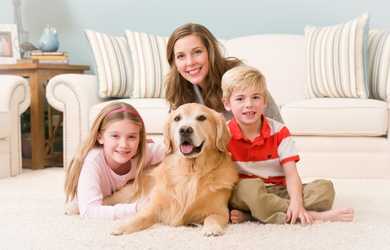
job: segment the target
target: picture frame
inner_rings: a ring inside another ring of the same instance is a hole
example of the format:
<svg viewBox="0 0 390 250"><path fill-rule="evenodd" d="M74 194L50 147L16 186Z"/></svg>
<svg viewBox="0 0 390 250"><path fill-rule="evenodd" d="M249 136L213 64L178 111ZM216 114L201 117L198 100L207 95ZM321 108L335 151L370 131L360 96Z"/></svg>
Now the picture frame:
<svg viewBox="0 0 390 250"><path fill-rule="evenodd" d="M15 64L20 57L20 50L19 46L17 28L16 24L0 24L0 64Z"/></svg>

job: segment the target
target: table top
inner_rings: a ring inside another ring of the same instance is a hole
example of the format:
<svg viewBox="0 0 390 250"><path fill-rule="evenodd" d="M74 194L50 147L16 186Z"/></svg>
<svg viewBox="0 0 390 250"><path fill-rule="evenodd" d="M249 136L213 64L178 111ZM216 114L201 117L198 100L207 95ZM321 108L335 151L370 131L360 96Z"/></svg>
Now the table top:
<svg viewBox="0 0 390 250"><path fill-rule="evenodd" d="M89 66L87 65L64 64L42 64L37 61L32 61L28 62L19 62L15 64L0 64L0 71L3 70L21 70L32 69L30 70L37 69L45 69L66 70L89 70Z"/></svg>

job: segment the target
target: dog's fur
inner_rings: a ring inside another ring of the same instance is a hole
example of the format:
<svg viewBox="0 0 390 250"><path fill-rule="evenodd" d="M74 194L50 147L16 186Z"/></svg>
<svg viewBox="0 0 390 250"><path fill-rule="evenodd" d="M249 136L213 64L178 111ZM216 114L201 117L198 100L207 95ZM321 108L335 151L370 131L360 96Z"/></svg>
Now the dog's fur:
<svg viewBox="0 0 390 250"><path fill-rule="evenodd" d="M165 125L164 136L164 142L167 148L167 154L162 163L148 174L143 175L142 183L150 201L132 218L113 232L114 235L127 234L145 229L156 223L161 223L174 226L194 224L204 224L203 229L204 235L221 235L229 219L228 202L233 186L239 179L233 163L227 150L230 135L222 115L202 105L193 103L183 105L171 113ZM128 185L104 200L104 204L113 204L129 200L128 195L131 191L132 187Z"/></svg>

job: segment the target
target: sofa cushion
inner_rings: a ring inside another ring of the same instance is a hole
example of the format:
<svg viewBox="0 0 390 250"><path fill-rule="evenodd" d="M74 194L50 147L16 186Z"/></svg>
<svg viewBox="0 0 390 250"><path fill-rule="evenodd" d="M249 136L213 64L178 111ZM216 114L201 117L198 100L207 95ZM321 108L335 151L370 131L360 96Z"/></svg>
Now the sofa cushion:
<svg viewBox="0 0 390 250"><path fill-rule="evenodd" d="M122 36L112 36L90 30L86 30L85 33L89 42L95 61L99 87L99 96L103 98L110 97L128 97L131 95L132 87L132 79L133 73L132 71L130 54L126 38Z"/></svg>
<svg viewBox="0 0 390 250"><path fill-rule="evenodd" d="M264 74L269 90L277 104L280 105L304 99L304 88L305 76L304 37L301 35L275 34L266 34L262 35L253 35L234 38L223 42L227 56L237 57L245 63L258 69ZM288 91L285 90L288 86Z"/></svg>
<svg viewBox="0 0 390 250"><path fill-rule="evenodd" d="M155 35L139 32L135 32L127 30L126 35L132 59L133 83L133 87L132 98L153 98L164 97L164 78L169 69L169 65L167 60L166 53L167 38Z"/></svg>
<svg viewBox="0 0 390 250"><path fill-rule="evenodd" d="M338 136L382 136L387 134L389 116L386 102L370 99L334 98L315 98L284 105L281 109L281 114L286 124L294 135Z"/></svg>
<svg viewBox="0 0 390 250"><path fill-rule="evenodd" d="M371 30L369 33L369 68L370 90L373 97L377 99L386 100L390 100L390 32L379 30Z"/></svg>
<svg viewBox="0 0 390 250"><path fill-rule="evenodd" d="M102 103L92 106L90 111L89 122L89 128L92 124L97 115L104 107L110 103L119 101L124 102L130 104L138 111L140 115L143 119L145 123L146 132L149 134L161 134L163 131L164 123L168 116L169 112L169 104L162 98L133 98L129 99L124 99L106 102Z"/></svg>
<svg viewBox="0 0 390 250"><path fill-rule="evenodd" d="M306 61L307 75L307 84L306 92L309 97L337 97L368 98L369 92L367 75L368 65L367 67L368 46L367 42L368 30L368 15L363 15L347 23L333 26L323 27L316 27L306 26L305 31Z"/></svg>

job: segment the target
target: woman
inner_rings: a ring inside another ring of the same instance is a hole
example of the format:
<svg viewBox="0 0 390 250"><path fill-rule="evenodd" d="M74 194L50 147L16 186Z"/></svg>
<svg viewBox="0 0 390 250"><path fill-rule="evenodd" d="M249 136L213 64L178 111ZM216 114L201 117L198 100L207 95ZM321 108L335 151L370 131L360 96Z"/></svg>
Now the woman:
<svg viewBox="0 0 390 250"><path fill-rule="evenodd" d="M189 23L177 28L171 35L168 41L167 48L167 58L171 68L168 74L165 82L166 88L166 100L170 103L171 109L175 109L183 104L193 102L199 102L219 112L224 112L225 117L228 119L232 116L225 111L222 101L221 79L223 74L228 70L242 63L238 58L226 58L222 56L220 46L217 40L211 32L205 27L199 24ZM269 100L265 115L278 121L282 122L279 110L274 101L271 95L267 92ZM199 97L195 94L200 92Z"/></svg>

